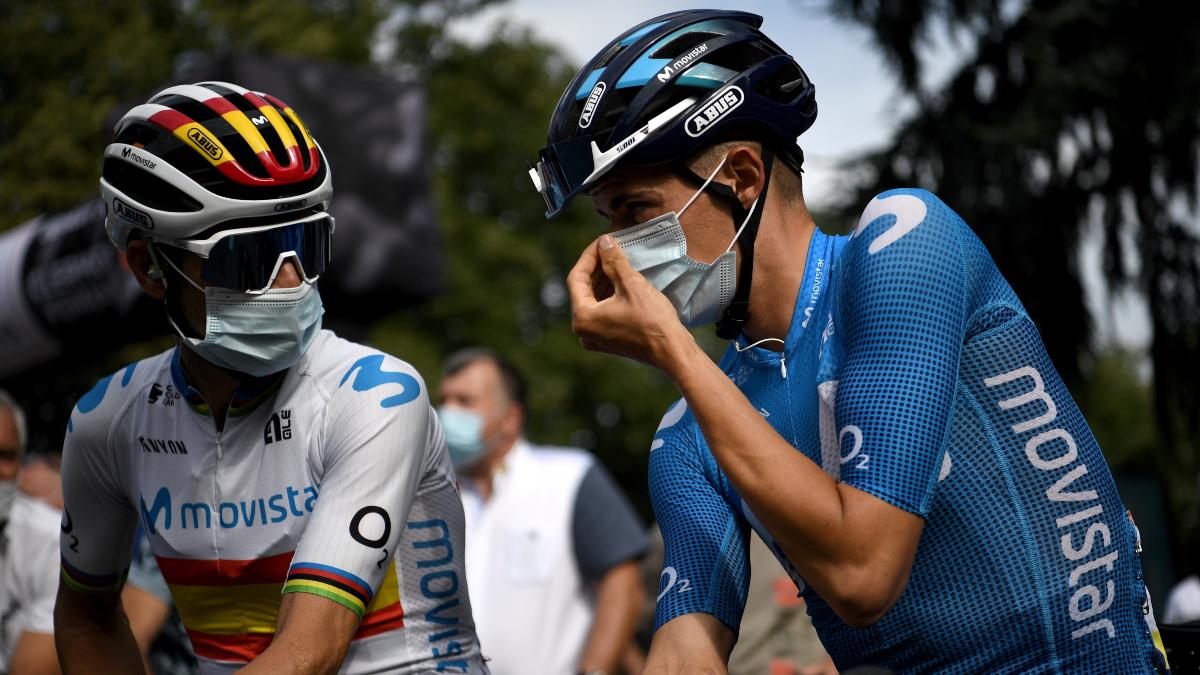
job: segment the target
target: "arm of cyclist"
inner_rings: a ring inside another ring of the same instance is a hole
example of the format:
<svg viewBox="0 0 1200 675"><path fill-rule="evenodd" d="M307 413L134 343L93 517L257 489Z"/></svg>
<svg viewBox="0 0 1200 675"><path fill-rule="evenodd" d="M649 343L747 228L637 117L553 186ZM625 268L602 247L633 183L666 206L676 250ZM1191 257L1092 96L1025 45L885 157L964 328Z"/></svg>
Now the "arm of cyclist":
<svg viewBox="0 0 1200 675"><path fill-rule="evenodd" d="M663 535L663 566L657 591L654 624L655 630L645 672L658 674L723 673L739 629L749 582L748 525L732 503L728 481L700 442L699 433L684 401L678 401L667 411L655 434L649 460L649 486L651 501Z"/></svg>
<svg viewBox="0 0 1200 675"><path fill-rule="evenodd" d="M657 366L675 381L687 401L718 463L758 518L775 537L804 578L848 624L862 627L876 622L899 598L908 579L924 520L871 494L837 481L778 435L679 323L671 303L630 267L623 254L607 235L586 250L569 277L576 332L588 348L620 354ZM592 289L594 278L607 277L615 287L613 295L598 302Z"/></svg>
<svg viewBox="0 0 1200 675"><path fill-rule="evenodd" d="M311 517L295 552L284 587L276 633L271 645L241 672L248 673L318 673L338 670L362 617L375 609L384 610L399 603L393 558L424 471L431 443L437 442L431 419L433 413L423 381L411 366L385 356L378 367L404 389L400 392L392 385L359 390L340 377L344 385L330 393L323 453L325 472ZM349 382L355 382L353 373L348 371Z"/></svg>
<svg viewBox="0 0 1200 675"><path fill-rule="evenodd" d="M109 427L119 403L104 395L112 377L103 380L80 401L88 401L86 412L77 407L72 413L64 443L62 474L64 509L60 540L62 568L54 611L54 637L62 670L66 673L119 673L142 672L142 661L120 601L120 593L129 565L137 519L135 508L121 495L117 473L119 465L108 446Z"/></svg>
<svg viewBox="0 0 1200 675"><path fill-rule="evenodd" d="M732 631L712 615L701 613L680 615L661 626L655 634L647 660L643 675L714 674L723 674L727 672L727 662L736 640Z"/></svg>

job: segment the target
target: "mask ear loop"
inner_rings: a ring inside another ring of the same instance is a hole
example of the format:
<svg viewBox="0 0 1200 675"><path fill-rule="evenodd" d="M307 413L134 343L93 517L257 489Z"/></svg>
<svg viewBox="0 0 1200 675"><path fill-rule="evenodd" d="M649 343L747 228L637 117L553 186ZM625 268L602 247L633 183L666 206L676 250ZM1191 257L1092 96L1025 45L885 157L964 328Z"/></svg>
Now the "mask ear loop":
<svg viewBox="0 0 1200 675"><path fill-rule="evenodd" d="M704 191L714 179L724 165L728 156L726 155L711 173L701 186L684 205L682 209L678 212L677 216L681 216Z"/></svg>
<svg viewBox="0 0 1200 675"><path fill-rule="evenodd" d="M777 338L769 338L761 339L744 347L740 346L735 338L734 343L735 352L741 353L766 342L777 342L782 346L786 348L786 344L784 340ZM781 350L781 358L780 362L781 372L782 379L787 379L786 360L786 353Z"/></svg>
<svg viewBox="0 0 1200 675"><path fill-rule="evenodd" d="M169 324L184 341L200 341L204 336L197 338L188 336L176 320L175 313L168 298L169 293L164 295L163 302ZM203 293L204 289L191 280L174 262L168 254L160 257L166 261L170 268L182 278ZM156 253L154 243L149 243L147 249L153 263L161 268L159 257ZM169 289L167 278L170 275L164 274L161 280L165 289Z"/></svg>

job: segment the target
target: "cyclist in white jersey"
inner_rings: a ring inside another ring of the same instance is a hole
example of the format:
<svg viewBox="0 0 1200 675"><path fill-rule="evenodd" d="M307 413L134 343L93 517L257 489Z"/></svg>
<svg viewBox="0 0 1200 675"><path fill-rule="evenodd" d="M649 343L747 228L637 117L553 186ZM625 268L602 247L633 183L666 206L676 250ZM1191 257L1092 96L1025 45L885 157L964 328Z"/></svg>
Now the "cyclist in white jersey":
<svg viewBox="0 0 1200 675"><path fill-rule="evenodd" d="M141 671L141 661L118 599L139 522L145 531L204 672L485 673L473 625L464 570L463 512L440 428L419 373L399 359L320 330L323 309L315 283L329 261L334 221L327 211L333 188L325 157L293 110L274 97L227 83L206 82L167 88L123 116L104 155L101 189L108 208L106 229L145 292L164 303L178 346L108 375L80 399L68 422L63 463L62 573L55 618L57 648L66 673Z"/></svg>

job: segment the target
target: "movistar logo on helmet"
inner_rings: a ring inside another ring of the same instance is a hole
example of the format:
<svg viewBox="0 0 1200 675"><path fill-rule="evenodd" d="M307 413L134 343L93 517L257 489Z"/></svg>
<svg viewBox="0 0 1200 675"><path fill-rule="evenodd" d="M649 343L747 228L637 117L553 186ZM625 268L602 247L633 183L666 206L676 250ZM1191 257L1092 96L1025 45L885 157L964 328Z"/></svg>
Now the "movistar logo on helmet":
<svg viewBox="0 0 1200 675"><path fill-rule="evenodd" d="M112 202L113 211L116 215L145 229L153 229L154 225L152 217L148 214L124 202L118 198L114 198Z"/></svg>
<svg viewBox="0 0 1200 675"><path fill-rule="evenodd" d="M223 149L200 128L194 127L187 134L188 139L192 141L198 148L214 160L220 159L223 154Z"/></svg>
<svg viewBox="0 0 1200 675"><path fill-rule="evenodd" d="M157 163L146 158L137 153L132 151L132 148L128 146L122 149L122 157L133 161L134 162L151 170L156 168Z"/></svg>
<svg viewBox="0 0 1200 675"><path fill-rule="evenodd" d="M579 118L578 126L581 128L587 128L591 123L595 112L602 97L606 90L606 84L603 82L598 82L593 88L587 99L582 112Z"/></svg>
<svg viewBox="0 0 1200 675"><path fill-rule="evenodd" d="M691 51L678 59L674 62L664 67L662 71L656 76L659 81L665 83L670 80L672 76L684 70L700 55L707 51L707 43L702 43Z"/></svg>
<svg viewBox="0 0 1200 675"><path fill-rule="evenodd" d="M734 85L723 90L710 99L706 106L687 120L685 127L686 133L692 137L697 137L704 133L744 102L744 94L740 87Z"/></svg>

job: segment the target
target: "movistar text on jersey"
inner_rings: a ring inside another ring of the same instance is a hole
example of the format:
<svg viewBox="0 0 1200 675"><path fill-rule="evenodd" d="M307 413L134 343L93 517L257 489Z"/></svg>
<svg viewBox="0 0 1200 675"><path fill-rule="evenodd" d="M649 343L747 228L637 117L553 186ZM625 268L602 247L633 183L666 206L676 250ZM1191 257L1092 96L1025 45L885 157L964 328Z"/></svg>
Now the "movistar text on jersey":
<svg viewBox="0 0 1200 675"><path fill-rule="evenodd" d="M151 504L148 508L143 494L139 499L144 525L150 533L157 534L159 530L169 531L174 527L185 529L210 529L217 526L223 529L247 528L280 523L293 517L301 517L312 511L318 496L318 488L312 485L299 489L289 485L283 491L267 496L238 501L224 501L214 505L202 502L180 502L177 510L170 490L163 486L156 492Z"/></svg>

